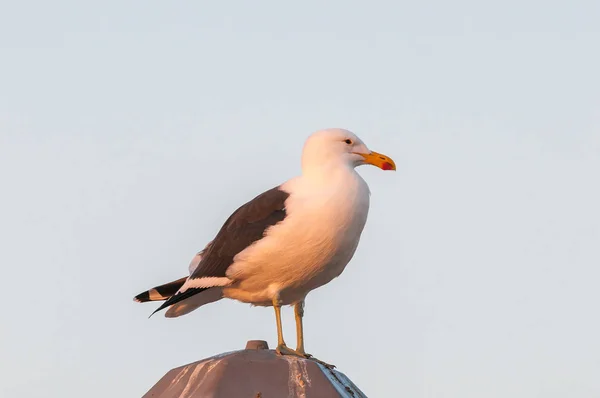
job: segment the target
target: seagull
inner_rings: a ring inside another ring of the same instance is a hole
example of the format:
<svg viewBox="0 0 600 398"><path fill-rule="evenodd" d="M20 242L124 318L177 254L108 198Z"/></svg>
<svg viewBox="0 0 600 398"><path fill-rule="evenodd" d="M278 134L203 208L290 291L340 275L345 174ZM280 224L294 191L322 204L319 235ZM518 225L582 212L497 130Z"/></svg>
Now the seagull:
<svg viewBox="0 0 600 398"><path fill-rule="evenodd" d="M368 215L370 200L370 191L366 181L354 170L357 166L369 164L384 170L396 170L396 165L390 157L370 150L357 135L347 130L335 128L318 131L309 136L304 145L301 161L301 174L257 196L237 209L225 222L212 241L193 258L188 268L189 276L152 288L134 297L136 302L164 301L152 314L168 308L164 316L171 318L186 314L206 304L227 298L257 306L273 306L275 312L278 342L276 349L277 354L311 358L305 351L303 332L304 302L308 293L328 283L341 274L355 253ZM296 324L297 345L295 350L288 347L284 341L281 319L281 306L293 306Z"/></svg>

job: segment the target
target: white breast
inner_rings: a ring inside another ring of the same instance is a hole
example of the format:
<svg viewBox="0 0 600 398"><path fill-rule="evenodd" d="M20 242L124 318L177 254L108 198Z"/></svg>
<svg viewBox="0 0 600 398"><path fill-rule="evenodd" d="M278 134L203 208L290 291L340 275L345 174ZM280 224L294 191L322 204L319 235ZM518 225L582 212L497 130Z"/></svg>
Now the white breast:
<svg viewBox="0 0 600 398"><path fill-rule="evenodd" d="M328 282L341 274L353 256L358 244L368 216L370 194L366 182L356 173L352 173L352 182L344 181L342 186L333 186L330 201L322 207L322 212L314 222L321 223L324 227L321 233L329 239L325 241L325 249L329 251L330 258L325 257L316 261L313 265L307 264L308 267L318 268L319 272L309 284L311 290ZM331 245L327 245L330 241Z"/></svg>

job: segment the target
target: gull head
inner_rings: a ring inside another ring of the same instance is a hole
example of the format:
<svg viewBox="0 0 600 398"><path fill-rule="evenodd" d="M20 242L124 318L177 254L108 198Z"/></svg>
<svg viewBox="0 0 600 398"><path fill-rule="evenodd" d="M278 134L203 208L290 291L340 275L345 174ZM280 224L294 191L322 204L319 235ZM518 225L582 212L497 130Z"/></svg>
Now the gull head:
<svg viewBox="0 0 600 398"><path fill-rule="evenodd" d="M315 168L328 168L341 165L345 165L353 168L362 165L369 164L377 167L383 170L396 170L396 166L393 160L387 156L370 150L360 138L355 134L345 129L333 128L315 132L306 140L302 155L302 166L303 170Z"/></svg>

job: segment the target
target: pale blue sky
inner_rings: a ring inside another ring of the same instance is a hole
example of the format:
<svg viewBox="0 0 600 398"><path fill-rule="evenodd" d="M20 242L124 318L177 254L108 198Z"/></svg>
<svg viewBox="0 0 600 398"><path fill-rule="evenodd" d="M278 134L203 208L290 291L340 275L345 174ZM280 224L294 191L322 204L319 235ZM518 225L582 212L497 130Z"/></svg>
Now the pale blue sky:
<svg viewBox="0 0 600 398"><path fill-rule="evenodd" d="M294 3L271 1L176 2L154 1L0 1L0 277L4 302L0 333L0 397L140 397L169 369L225 351L242 348L248 339L276 340L273 311L224 300L179 319L146 318L156 306L134 304L131 296L158 283L183 276L192 255L209 241L231 211L248 199L298 173L301 144L312 131L326 127L344 127L355 131L371 148L394 157L399 169L396 174L360 168L372 191L372 211L357 254L341 278L308 296L306 311L306 350L335 364L371 397L494 398L587 398L600 395L600 207L600 3L596 1L452 1L404 2L306 1ZM294 342L292 312L284 311L288 341Z"/></svg>

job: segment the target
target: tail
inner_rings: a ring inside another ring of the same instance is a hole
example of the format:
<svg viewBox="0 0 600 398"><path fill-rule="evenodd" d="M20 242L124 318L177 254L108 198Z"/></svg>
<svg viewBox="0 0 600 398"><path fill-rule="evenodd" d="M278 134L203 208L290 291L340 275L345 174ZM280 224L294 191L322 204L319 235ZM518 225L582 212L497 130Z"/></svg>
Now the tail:
<svg viewBox="0 0 600 398"><path fill-rule="evenodd" d="M165 314L165 317L170 318L175 318L187 314L196 309L206 304L218 301L223 298L222 287L213 287L208 289L187 299L171 305Z"/></svg>
<svg viewBox="0 0 600 398"><path fill-rule="evenodd" d="M207 288L189 288L184 291L171 296L159 307L150 315L150 317L156 313L175 304L179 303L195 295L203 292L209 289Z"/></svg>
<svg viewBox="0 0 600 398"><path fill-rule="evenodd" d="M134 301L138 302L161 301L167 300L175 294L183 285L187 279L187 276L179 279L153 288L143 292L134 297Z"/></svg>
<svg viewBox="0 0 600 398"><path fill-rule="evenodd" d="M217 301L223 298L223 286L213 286L200 288L190 287L184 290L178 292L169 298L158 308L149 317L166 308L170 308L164 316L171 318L172 317L177 317L188 313L206 304Z"/></svg>

